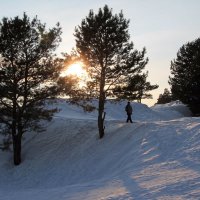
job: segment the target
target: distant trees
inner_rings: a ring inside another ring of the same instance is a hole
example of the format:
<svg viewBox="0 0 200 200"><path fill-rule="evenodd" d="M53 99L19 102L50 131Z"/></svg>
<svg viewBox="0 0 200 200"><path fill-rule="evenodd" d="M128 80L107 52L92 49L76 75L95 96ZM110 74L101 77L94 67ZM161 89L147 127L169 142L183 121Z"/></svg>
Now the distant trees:
<svg viewBox="0 0 200 200"><path fill-rule="evenodd" d="M45 101L44 100L55 96L58 92L56 81L60 72L60 63L52 54L61 40L60 38L61 30L58 23L54 28L47 30L44 24L41 23L36 17L31 20L24 12L23 18L16 17L12 19L4 18L0 24L0 111L1 115L0 116L1 132L8 136L7 143L11 138L13 146L13 156L15 165L19 165L21 162L21 141L24 133L30 130L41 130L41 125L40 120L49 120L56 110L44 108Z"/></svg>
<svg viewBox="0 0 200 200"><path fill-rule="evenodd" d="M156 85L152 85L146 80L148 76L148 72L140 74L139 73L132 75L126 77L123 84L120 85L114 88L114 90L113 94L119 99L126 99L130 101L136 100L141 103L141 100L144 99L151 99L152 97L152 95L148 92L150 91L158 88L160 86Z"/></svg>
<svg viewBox="0 0 200 200"><path fill-rule="evenodd" d="M157 100L157 104L163 104L168 103L174 100L173 96L172 95L168 89L166 87L164 90L164 93L159 95L159 98Z"/></svg>
<svg viewBox="0 0 200 200"><path fill-rule="evenodd" d="M133 43L129 41L130 37L129 32L128 34L129 20L125 20L123 13L121 12L118 14L113 15L112 10L106 5L102 8L100 8L97 14L94 14L93 10L90 10L89 15L84 19L82 21L80 26L76 27L75 31L76 45L76 49L77 53L86 65L87 69L90 79L87 84L88 88L98 99L98 122L99 136L101 139L104 135L104 130L105 128L104 123L105 115L104 108L105 102L107 97L116 95L116 88L124 84L127 85L129 79L133 78L137 74L141 73L148 61L145 57L145 49L141 50L143 51L134 50ZM140 97L144 94L143 91Z"/></svg>
<svg viewBox="0 0 200 200"><path fill-rule="evenodd" d="M189 42L183 45L179 50L177 54L177 58L172 61L171 64L171 75L169 79L169 83L171 86L171 90L173 95L184 103L188 105L188 106L194 114L200 114L200 38L197 39L191 42Z"/></svg>

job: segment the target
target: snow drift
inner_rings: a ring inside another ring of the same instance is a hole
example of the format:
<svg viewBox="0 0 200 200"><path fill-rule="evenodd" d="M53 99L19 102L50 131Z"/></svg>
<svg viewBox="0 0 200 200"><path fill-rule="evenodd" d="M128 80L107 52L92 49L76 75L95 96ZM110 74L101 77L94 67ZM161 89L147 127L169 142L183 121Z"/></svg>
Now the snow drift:
<svg viewBox="0 0 200 200"><path fill-rule="evenodd" d="M5 200L19 199L24 200L30 199L47 200L72 200L87 199L91 200L98 199L120 200L125 199L136 199L140 200L147 199L200 199L200 119L189 117L189 112L186 107L178 102L172 104L158 105L150 108L145 105L137 103L132 103L134 111L133 116L134 124L126 123L126 114L124 110L126 102L113 103L109 101L106 105L106 125L105 136L101 141L98 137L97 124L97 114L95 111L91 113L86 113L80 108L74 105L69 104L64 100L59 99L54 105L60 109L51 122L46 124L47 130L43 133L28 133L24 141L23 148L23 161L21 165L17 167L12 166L12 154L8 152L0 152L1 156L0 167L0 199Z"/></svg>

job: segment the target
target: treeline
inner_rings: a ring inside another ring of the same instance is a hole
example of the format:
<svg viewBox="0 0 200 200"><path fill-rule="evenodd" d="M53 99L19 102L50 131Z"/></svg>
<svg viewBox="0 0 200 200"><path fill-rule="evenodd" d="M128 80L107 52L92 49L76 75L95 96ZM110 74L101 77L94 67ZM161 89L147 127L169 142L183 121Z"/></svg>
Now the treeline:
<svg viewBox="0 0 200 200"><path fill-rule="evenodd" d="M59 95L66 95L74 103L81 104L87 110L91 109L89 102L94 98L98 100L98 124L99 138L103 138L105 131L105 126L104 122L106 115L104 111L104 106L107 98L134 100L141 102L141 99L148 98L152 98L150 91L158 88L158 85L152 85L147 81L148 73L145 69L148 60L145 47L140 51L134 48L133 42L130 40L129 29L129 20L125 19L123 13L113 14L111 9L106 5L95 14L91 9L88 15L82 20L80 25L75 28L74 37L75 35L76 46L70 54L66 53L61 57L55 56L55 51L61 41L61 36L62 30L59 23L54 27L49 29L35 17L31 20L25 12L22 18L18 17L12 18L3 18L0 24L0 128L0 132L5 136L0 148L7 149L12 144L14 165L19 165L21 162L21 143L23 135L31 130L38 131L44 130L41 124L41 120L51 120L52 116L58 110L48 108L47 104L49 99L55 98ZM82 87L79 87L78 81L78 77L70 76L61 77L61 74L64 69L75 62L82 62L88 74L88 78ZM172 62L172 68L174 77L169 78L173 93L180 90L178 86L181 86L175 80L180 76L178 68L181 68L181 61L179 55L178 59ZM177 94L177 98L181 100L180 95ZM195 68L200 65L194 65Z"/></svg>
<svg viewBox="0 0 200 200"><path fill-rule="evenodd" d="M197 39L191 42L189 42L183 45L179 50L177 54L177 57L172 61L171 62L171 75L169 78L170 91L167 89L165 89L163 94L160 94L157 102L158 104L163 103L167 103L175 100L179 100L188 106L192 112L195 116L199 116L200 114L200 38Z"/></svg>

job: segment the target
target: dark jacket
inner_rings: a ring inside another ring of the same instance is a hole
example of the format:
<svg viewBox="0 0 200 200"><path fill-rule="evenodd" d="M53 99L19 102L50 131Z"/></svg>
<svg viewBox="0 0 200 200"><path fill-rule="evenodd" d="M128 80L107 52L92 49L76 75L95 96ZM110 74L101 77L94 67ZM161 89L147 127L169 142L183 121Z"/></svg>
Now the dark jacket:
<svg viewBox="0 0 200 200"><path fill-rule="evenodd" d="M125 108L125 110L127 113L128 114L132 114L132 106L129 104L127 104Z"/></svg>

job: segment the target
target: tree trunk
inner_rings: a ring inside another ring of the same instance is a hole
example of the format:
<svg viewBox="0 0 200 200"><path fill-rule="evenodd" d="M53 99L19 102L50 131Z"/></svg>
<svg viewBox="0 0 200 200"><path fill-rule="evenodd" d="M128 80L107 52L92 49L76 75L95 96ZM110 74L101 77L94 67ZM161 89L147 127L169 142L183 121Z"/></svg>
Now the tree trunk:
<svg viewBox="0 0 200 200"><path fill-rule="evenodd" d="M105 71L106 67L103 64L103 59L100 60L101 70L100 86L99 101L98 118L98 123L99 135L100 139L104 137L104 131L105 127L104 124L105 114L104 110L105 98L105 93L104 89L105 83Z"/></svg>
<svg viewBox="0 0 200 200"><path fill-rule="evenodd" d="M100 139L103 138L104 134L104 128L105 130L104 122L105 116L104 107L105 99L103 93L99 99L99 106L98 119L98 123L99 135Z"/></svg>
<svg viewBox="0 0 200 200"><path fill-rule="evenodd" d="M104 121L104 117L101 116L104 114L105 117L105 113L106 112L102 113L99 112L98 121L99 136L100 139L103 138L104 134L104 128L105 130Z"/></svg>
<svg viewBox="0 0 200 200"><path fill-rule="evenodd" d="M104 117L101 116L103 116L103 112L99 112L98 121L99 136L100 139L103 138L104 134L104 128L105 130L104 121Z"/></svg>
<svg viewBox="0 0 200 200"><path fill-rule="evenodd" d="M13 137L13 153L14 165L19 165L21 162L21 136L19 135L17 135Z"/></svg>

